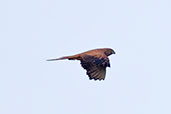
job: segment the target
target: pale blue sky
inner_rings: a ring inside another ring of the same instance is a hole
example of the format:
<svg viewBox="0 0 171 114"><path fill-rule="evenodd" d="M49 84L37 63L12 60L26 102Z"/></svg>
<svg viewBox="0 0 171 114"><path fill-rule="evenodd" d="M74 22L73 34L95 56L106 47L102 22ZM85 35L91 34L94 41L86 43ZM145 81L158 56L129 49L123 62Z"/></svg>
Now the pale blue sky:
<svg viewBox="0 0 171 114"><path fill-rule="evenodd" d="M171 114L171 51L171 0L145 0L141 1L135 0L70 0L5 0L0 2L0 49L1 53L0 66L0 114ZM75 54L81 52L91 49L109 47L114 49L117 54L110 56L111 68L107 68L107 73L105 81L90 81L84 70L80 66L79 61L67 61L47 62L46 59Z"/></svg>

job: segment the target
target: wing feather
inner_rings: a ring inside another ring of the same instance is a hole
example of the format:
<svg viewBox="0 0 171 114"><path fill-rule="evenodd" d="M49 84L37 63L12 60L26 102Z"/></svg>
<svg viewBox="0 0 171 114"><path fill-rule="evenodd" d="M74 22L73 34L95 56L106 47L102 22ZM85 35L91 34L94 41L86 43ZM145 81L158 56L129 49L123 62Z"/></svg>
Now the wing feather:
<svg viewBox="0 0 171 114"><path fill-rule="evenodd" d="M103 80L105 79L106 71L106 67L110 67L109 59L108 58L100 57L101 58L87 55L83 55L85 56L82 56L81 63L82 67L87 70L87 76L88 74L90 81L91 79L98 80Z"/></svg>

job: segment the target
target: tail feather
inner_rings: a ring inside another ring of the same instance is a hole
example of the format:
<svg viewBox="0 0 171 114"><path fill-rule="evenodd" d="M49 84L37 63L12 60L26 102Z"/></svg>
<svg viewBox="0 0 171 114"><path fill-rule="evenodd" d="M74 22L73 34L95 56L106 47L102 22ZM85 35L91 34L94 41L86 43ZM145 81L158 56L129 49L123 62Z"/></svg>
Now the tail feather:
<svg viewBox="0 0 171 114"><path fill-rule="evenodd" d="M49 59L46 61L51 61L62 60L66 59L71 60L79 60L80 59L80 55L74 55L72 56L67 56L59 58L53 59Z"/></svg>

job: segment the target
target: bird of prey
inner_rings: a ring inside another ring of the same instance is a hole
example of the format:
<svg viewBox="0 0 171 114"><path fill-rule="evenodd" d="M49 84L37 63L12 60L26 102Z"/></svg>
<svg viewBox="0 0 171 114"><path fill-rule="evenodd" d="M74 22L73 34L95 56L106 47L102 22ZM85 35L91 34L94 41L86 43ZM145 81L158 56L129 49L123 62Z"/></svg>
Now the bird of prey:
<svg viewBox="0 0 171 114"><path fill-rule="evenodd" d="M99 48L101 49L96 49L90 50L85 52L70 56L66 56L59 58L46 60L49 61L62 60L66 59L71 60L80 60L80 63L83 68L87 71L87 75L88 75L90 80L94 79L95 80L103 80L105 79L106 71L106 67L110 67L110 64L108 56L112 55L110 54L115 54L115 51L113 49L109 48Z"/></svg>

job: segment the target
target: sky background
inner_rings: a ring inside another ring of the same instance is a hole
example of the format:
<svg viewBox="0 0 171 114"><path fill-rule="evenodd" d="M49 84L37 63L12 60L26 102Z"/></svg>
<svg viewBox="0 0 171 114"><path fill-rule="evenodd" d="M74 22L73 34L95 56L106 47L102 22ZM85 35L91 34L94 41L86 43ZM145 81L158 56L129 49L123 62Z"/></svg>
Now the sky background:
<svg viewBox="0 0 171 114"><path fill-rule="evenodd" d="M0 114L171 114L171 34L171 0L79 0L2 0L0 3L0 63ZM107 72L105 81L99 81L89 80L85 70L80 67L79 61L65 61L47 62L46 59L70 55L97 48L105 48L103 47L111 48L116 51L116 55L110 56L111 68L107 68Z"/></svg>

